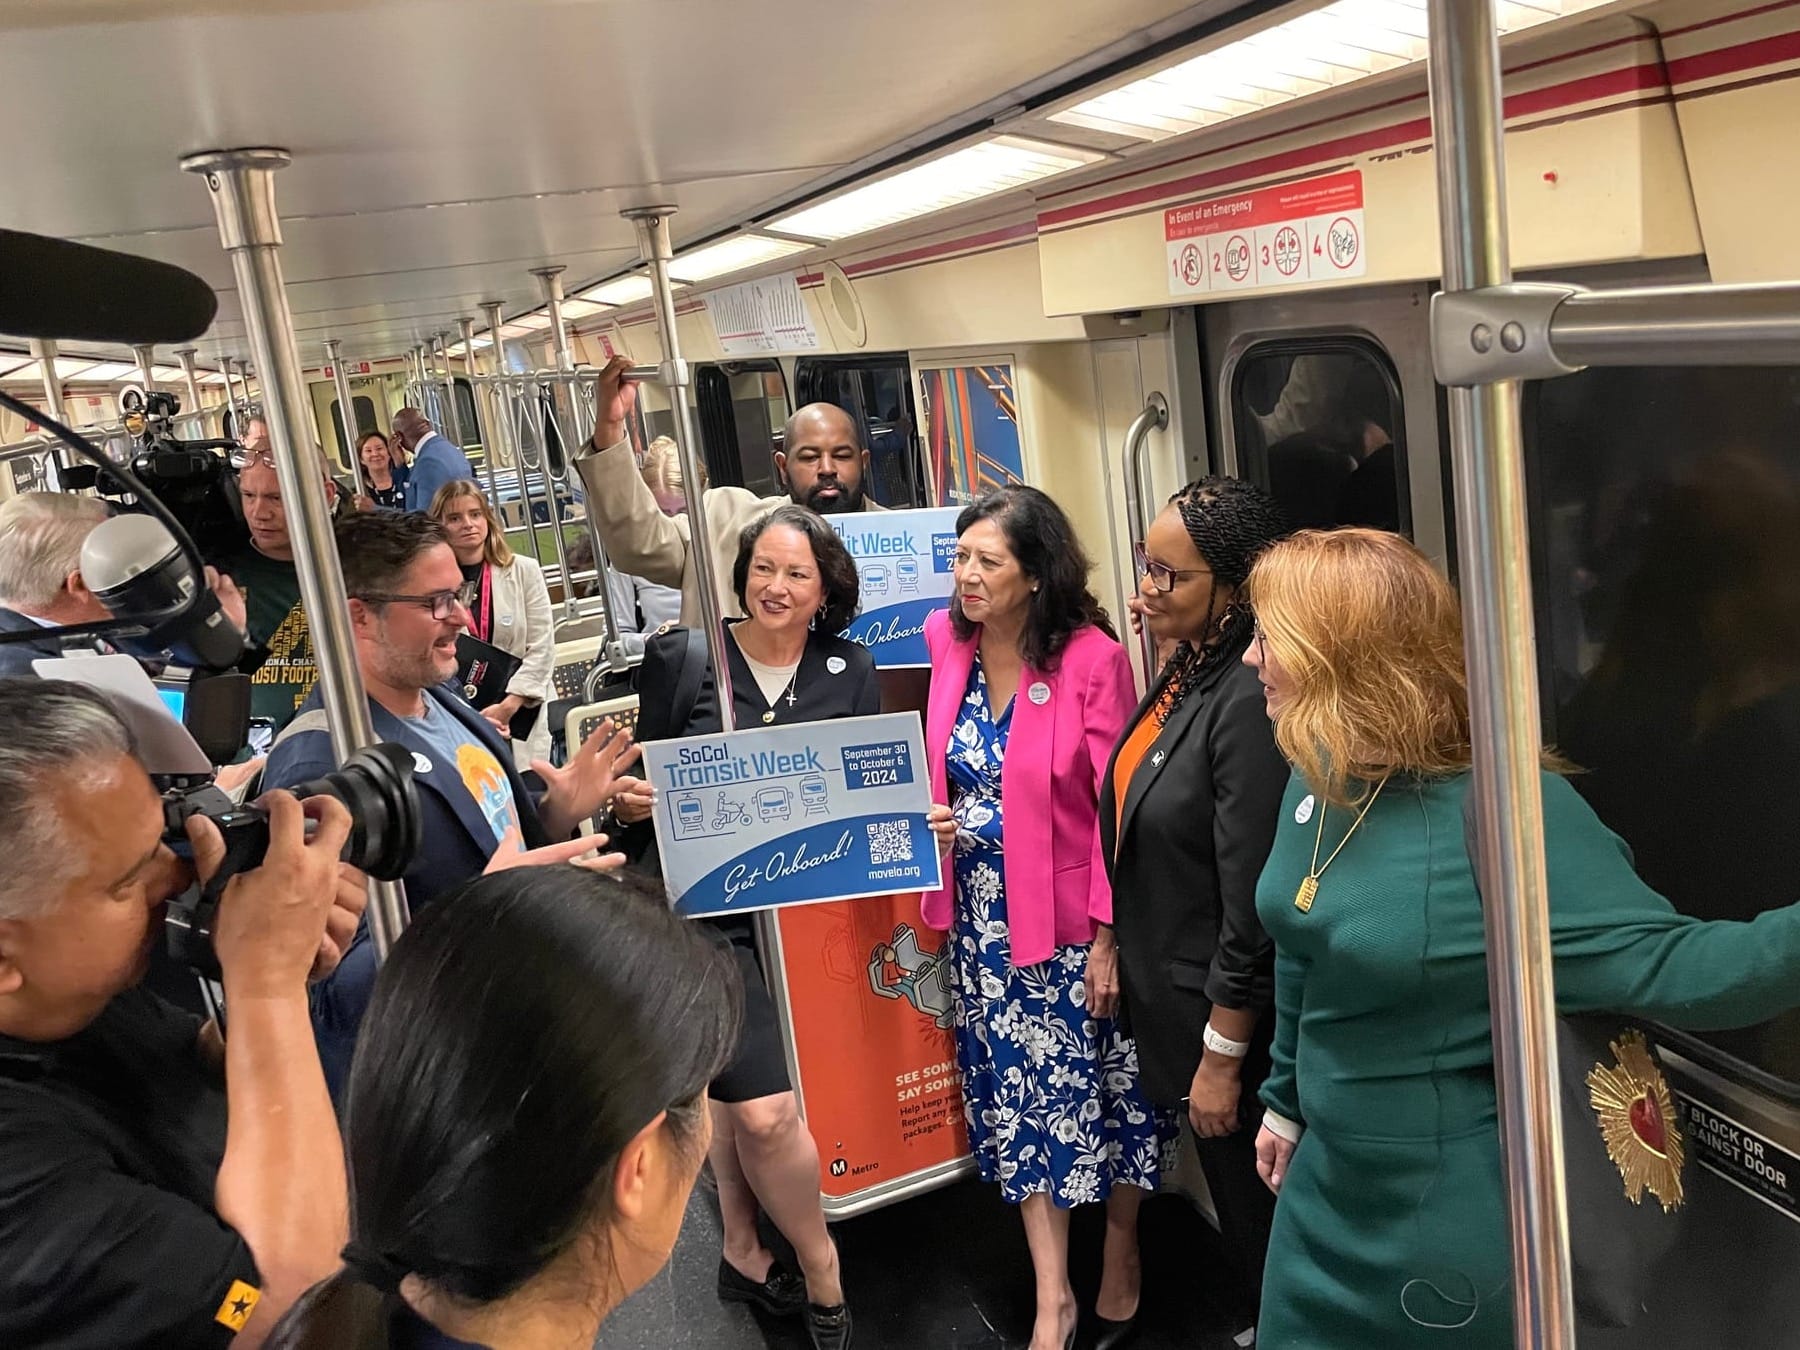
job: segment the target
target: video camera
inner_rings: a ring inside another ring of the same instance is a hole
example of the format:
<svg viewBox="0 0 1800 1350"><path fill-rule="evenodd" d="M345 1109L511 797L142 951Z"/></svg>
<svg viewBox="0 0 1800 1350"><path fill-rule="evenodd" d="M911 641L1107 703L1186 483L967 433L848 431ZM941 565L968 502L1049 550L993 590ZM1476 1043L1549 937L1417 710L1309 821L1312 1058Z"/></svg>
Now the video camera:
<svg viewBox="0 0 1800 1350"><path fill-rule="evenodd" d="M124 389L120 401L126 429L140 444L125 467L150 489L195 541L202 541L206 556L216 559L241 547L248 537L230 454L238 448L236 441L227 438L183 440L173 435L173 422L180 410L180 401L172 391ZM113 470L79 465L63 472L66 488L93 488L101 495L117 501L135 495L135 489Z"/></svg>

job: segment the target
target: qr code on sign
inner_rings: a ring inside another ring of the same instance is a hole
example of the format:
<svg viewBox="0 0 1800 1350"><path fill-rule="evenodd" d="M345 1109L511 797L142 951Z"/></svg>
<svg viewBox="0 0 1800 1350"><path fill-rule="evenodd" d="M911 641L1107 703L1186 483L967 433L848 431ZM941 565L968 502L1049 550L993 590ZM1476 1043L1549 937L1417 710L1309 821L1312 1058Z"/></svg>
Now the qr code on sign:
<svg viewBox="0 0 1800 1350"><path fill-rule="evenodd" d="M866 828L869 840L871 865L877 866L894 863L911 862L914 856L911 834L906 821L887 821L868 824Z"/></svg>

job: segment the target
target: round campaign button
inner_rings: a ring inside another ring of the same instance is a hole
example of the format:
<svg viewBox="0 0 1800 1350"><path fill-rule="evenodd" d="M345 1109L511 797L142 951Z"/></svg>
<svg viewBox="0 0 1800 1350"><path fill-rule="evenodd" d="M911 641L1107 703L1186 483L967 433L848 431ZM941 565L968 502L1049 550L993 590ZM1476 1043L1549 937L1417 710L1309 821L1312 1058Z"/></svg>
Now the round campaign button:
<svg viewBox="0 0 1800 1350"><path fill-rule="evenodd" d="M826 666L828 672L834 675L843 673L847 667L847 662L842 656L833 656L827 659Z"/></svg>
<svg viewBox="0 0 1800 1350"><path fill-rule="evenodd" d="M1029 687L1027 696L1034 705L1042 706L1048 702L1051 696L1051 692L1048 685L1042 682L1035 682Z"/></svg>
<svg viewBox="0 0 1800 1350"><path fill-rule="evenodd" d="M413 755L415 770L421 774L430 772L433 766L431 760L423 753L415 751Z"/></svg>
<svg viewBox="0 0 1800 1350"><path fill-rule="evenodd" d="M1296 808L1294 818L1297 823L1303 825L1309 821L1315 807L1315 799L1313 795L1309 794L1300 801Z"/></svg>

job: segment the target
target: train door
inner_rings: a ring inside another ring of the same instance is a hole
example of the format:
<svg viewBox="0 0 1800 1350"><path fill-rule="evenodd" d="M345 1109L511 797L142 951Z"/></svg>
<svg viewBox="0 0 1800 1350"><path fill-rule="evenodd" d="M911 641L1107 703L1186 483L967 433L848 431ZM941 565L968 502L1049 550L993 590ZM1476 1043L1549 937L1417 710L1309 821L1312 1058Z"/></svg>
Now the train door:
<svg viewBox="0 0 1800 1350"><path fill-rule="evenodd" d="M802 357L797 364L795 378L796 403L829 402L845 409L856 418L871 456L871 495L884 506L895 509L929 506L927 480L922 468L918 427L909 362L905 352L841 357Z"/></svg>
<svg viewBox="0 0 1800 1350"><path fill-rule="evenodd" d="M1213 305L1201 309L1202 358L1218 424L1213 468L1252 480L1272 491L1297 526L1325 528L1360 523L1404 532L1439 562L1447 560L1446 477L1442 463L1438 392L1430 360L1427 285L1404 285L1346 292L1342 290Z"/></svg>

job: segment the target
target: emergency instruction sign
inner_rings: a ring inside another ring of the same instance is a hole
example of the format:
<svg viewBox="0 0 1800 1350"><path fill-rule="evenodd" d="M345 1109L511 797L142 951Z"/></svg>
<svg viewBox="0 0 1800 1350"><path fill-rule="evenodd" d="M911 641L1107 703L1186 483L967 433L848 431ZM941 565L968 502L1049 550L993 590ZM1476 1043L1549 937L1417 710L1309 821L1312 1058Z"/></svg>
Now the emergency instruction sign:
<svg viewBox="0 0 1800 1350"><path fill-rule="evenodd" d="M1361 171L1352 170L1272 187L1261 188L1170 208L1164 214L1169 293L1175 297L1321 282L1364 275L1367 267Z"/></svg>
<svg viewBox="0 0 1800 1350"><path fill-rule="evenodd" d="M955 521L961 508L953 507L837 514L824 517L840 537L856 563L861 587L861 610L842 636L869 649L878 669L929 667L930 661L923 633L927 617L935 610L947 608L954 590Z"/></svg>
<svg viewBox="0 0 1800 1350"><path fill-rule="evenodd" d="M665 882L679 912L691 916L746 912L797 904L936 889L942 881L940 852L927 823L930 795L919 716L909 712L683 738L645 744L642 761L657 796L653 816Z"/></svg>
<svg viewBox="0 0 1800 1350"><path fill-rule="evenodd" d="M1684 1094L1677 1094L1684 1126L1698 1163L1793 1220L1800 1221L1800 1157L1720 1112Z"/></svg>

